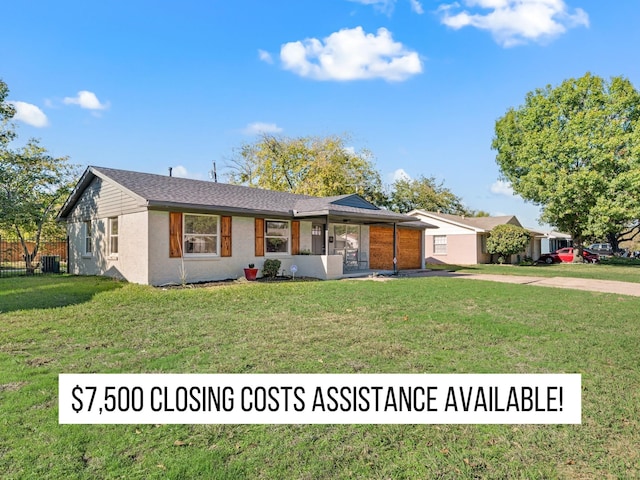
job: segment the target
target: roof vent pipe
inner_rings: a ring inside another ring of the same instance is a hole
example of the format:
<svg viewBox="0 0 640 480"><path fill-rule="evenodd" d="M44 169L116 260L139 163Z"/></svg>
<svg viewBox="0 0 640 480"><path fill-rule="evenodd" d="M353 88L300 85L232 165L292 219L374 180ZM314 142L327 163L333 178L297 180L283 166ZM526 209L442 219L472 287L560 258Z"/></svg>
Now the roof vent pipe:
<svg viewBox="0 0 640 480"><path fill-rule="evenodd" d="M172 172L173 168L171 167L168 168L169 174L169 176L172 177Z"/></svg>

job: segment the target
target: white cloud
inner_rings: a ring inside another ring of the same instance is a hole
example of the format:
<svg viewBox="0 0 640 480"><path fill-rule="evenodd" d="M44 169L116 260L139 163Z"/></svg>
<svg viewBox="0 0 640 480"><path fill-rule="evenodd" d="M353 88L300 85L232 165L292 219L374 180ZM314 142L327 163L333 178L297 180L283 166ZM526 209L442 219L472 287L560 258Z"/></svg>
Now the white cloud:
<svg viewBox="0 0 640 480"><path fill-rule="evenodd" d="M411 180L410 176L404 169L400 168L392 172L385 174L384 178L387 184L392 184L399 180Z"/></svg>
<svg viewBox="0 0 640 480"><path fill-rule="evenodd" d="M13 118L16 120L21 121L29 125L40 128L45 127L49 125L48 119L45 113L38 107L32 104L20 101L9 101L8 103L12 104L15 108L16 112Z"/></svg>
<svg viewBox="0 0 640 480"><path fill-rule="evenodd" d="M271 54L265 50L259 49L258 51L259 59L264 62L266 63L273 64L273 60Z"/></svg>
<svg viewBox="0 0 640 480"><path fill-rule="evenodd" d="M356 155L356 150L354 146L347 146L343 148L343 150L351 155Z"/></svg>
<svg viewBox="0 0 640 480"><path fill-rule="evenodd" d="M393 10L396 0L349 0L349 1L366 5L372 5L375 9L380 11L386 14L391 14Z"/></svg>
<svg viewBox="0 0 640 480"><path fill-rule="evenodd" d="M392 15L397 0L348 0L355 3L359 3L365 5L372 5L374 9L379 11L387 15ZM422 4L419 0L409 0L410 5L413 12L419 14L423 14L424 10Z"/></svg>
<svg viewBox="0 0 640 480"><path fill-rule="evenodd" d="M344 29L333 33L322 41L315 38L283 44L280 55L284 68L304 77L320 80L346 81L379 78L389 81L403 81L414 75L422 72L422 65L418 54L392 39L392 34L385 28L378 29L377 34L366 34L360 26L352 29Z"/></svg>
<svg viewBox="0 0 640 480"><path fill-rule="evenodd" d="M490 190L493 194L508 196L514 196L514 192L510 183L500 180L499 180L491 185Z"/></svg>
<svg viewBox="0 0 640 480"><path fill-rule="evenodd" d="M254 135L264 133L279 133L284 130L273 123L254 122L254 123L249 124L244 128L243 133L247 135Z"/></svg>
<svg viewBox="0 0 640 480"><path fill-rule="evenodd" d="M82 90L74 97L65 97L63 101L67 105L72 104L79 105L82 109L97 110L104 110L110 107L108 103L101 103L93 92Z"/></svg>
<svg viewBox="0 0 640 480"><path fill-rule="evenodd" d="M410 180L411 178L409 174L404 170L404 169L400 168L395 170L392 174L393 181L402 180Z"/></svg>
<svg viewBox="0 0 640 480"><path fill-rule="evenodd" d="M418 14L423 14L424 10L422 5L420 1L416 0L410 0L410 3L412 11Z"/></svg>
<svg viewBox="0 0 640 480"><path fill-rule="evenodd" d="M181 165L172 168L172 176L176 177L183 178L195 179L200 180L204 178L202 174L198 173L192 173L187 170L187 168Z"/></svg>
<svg viewBox="0 0 640 480"><path fill-rule="evenodd" d="M490 31L496 42L505 47L509 47L533 41L540 41L548 40L566 32L568 28L579 26L589 27L589 18L587 13L580 8L570 11L564 0L462 0L464 5L470 10L458 11L461 7L460 3L442 4L438 10L442 16L442 23L456 30L468 26Z"/></svg>

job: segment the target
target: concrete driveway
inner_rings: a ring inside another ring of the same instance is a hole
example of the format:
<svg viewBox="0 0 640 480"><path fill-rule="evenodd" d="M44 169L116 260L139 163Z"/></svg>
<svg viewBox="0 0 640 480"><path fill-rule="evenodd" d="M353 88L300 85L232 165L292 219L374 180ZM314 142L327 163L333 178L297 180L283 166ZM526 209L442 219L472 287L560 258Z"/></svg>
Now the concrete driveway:
<svg viewBox="0 0 640 480"><path fill-rule="evenodd" d="M425 271L421 274L416 271L416 276L439 276L464 279L489 281L527 285L572 289L636 296L640 296L640 283L635 283L618 281L589 279L566 277L544 277L526 276L483 274L448 272L437 271Z"/></svg>

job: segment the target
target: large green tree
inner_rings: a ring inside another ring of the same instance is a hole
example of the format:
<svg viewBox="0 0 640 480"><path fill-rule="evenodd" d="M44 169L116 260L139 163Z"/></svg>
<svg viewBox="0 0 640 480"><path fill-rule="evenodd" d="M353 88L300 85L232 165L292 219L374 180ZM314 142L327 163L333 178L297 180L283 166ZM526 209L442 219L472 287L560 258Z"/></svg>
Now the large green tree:
<svg viewBox="0 0 640 480"><path fill-rule="evenodd" d="M66 157L57 158L52 156L35 140L30 140L22 147L12 148L10 140L16 137L11 128L7 128L7 133L0 142L0 229L17 237L21 244L27 270L32 272L35 267L34 260L38 253L42 232L51 225L57 206L69 193L75 177L75 167L69 164ZM8 90L5 83L0 81L0 114L5 120L10 118L11 110L7 110L5 101ZM28 236L33 236L34 244L27 243Z"/></svg>
<svg viewBox="0 0 640 480"><path fill-rule="evenodd" d="M583 241L590 238L602 238L619 231L640 217L640 94L626 78L614 77L608 81L588 73L580 78L567 80L555 87L550 86L527 93L524 105L510 109L496 123L492 146L497 152L496 159L503 177L511 183L513 190L523 198L542 207L541 219L561 230L571 234L578 248L575 256L579 259Z"/></svg>
<svg viewBox="0 0 640 480"><path fill-rule="evenodd" d="M428 211L437 211L448 214L471 214L464 206L462 200L442 184L437 182L434 177L426 177L422 175L415 179L405 178L397 179L393 184L389 196L388 205L390 209L402 213L406 213L416 209L420 209Z"/></svg>
<svg viewBox="0 0 640 480"><path fill-rule="evenodd" d="M0 148L7 144L15 137L15 133L10 123L15 113L15 108L6 100L9 90L5 82L0 78Z"/></svg>
<svg viewBox="0 0 640 480"><path fill-rule="evenodd" d="M372 154L367 151L355 151L347 146L348 138L344 136L310 137L289 138L267 134L263 134L255 142L242 145L231 160L229 179L231 183L294 193L319 196L329 196L347 194L356 192L374 204L384 204L386 199L384 195L380 175L374 166Z"/></svg>
<svg viewBox="0 0 640 480"><path fill-rule="evenodd" d="M614 232L613 231L607 234L607 240L612 246L614 252L620 249L619 245L623 242L635 241L640 233L640 218L626 225L621 226L621 229Z"/></svg>

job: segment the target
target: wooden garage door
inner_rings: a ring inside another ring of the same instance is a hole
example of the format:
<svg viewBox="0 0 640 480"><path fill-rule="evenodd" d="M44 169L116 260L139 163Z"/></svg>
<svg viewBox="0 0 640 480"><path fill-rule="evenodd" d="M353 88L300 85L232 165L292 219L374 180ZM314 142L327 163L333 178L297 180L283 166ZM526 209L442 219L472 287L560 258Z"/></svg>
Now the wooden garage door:
<svg viewBox="0 0 640 480"><path fill-rule="evenodd" d="M370 226L370 269L393 270L393 227ZM398 238L397 251L398 269L414 269L421 268L422 262L422 231L418 230L403 228L397 228L397 234Z"/></svg>
<svg viewBox="0 0 640 480"><path fill-rule="evenodd" d="M420 230L401 228L398 231L398 268L402 270L405 269L419 269L422 265L422 238L423 232Z"/></svg>
<svg viewBox="0 0 640 480"><path fill-rule="evenodd" d="M375 270L393 270L393 227L370 226L369 237L369 261L370 269Z"/></svg>

